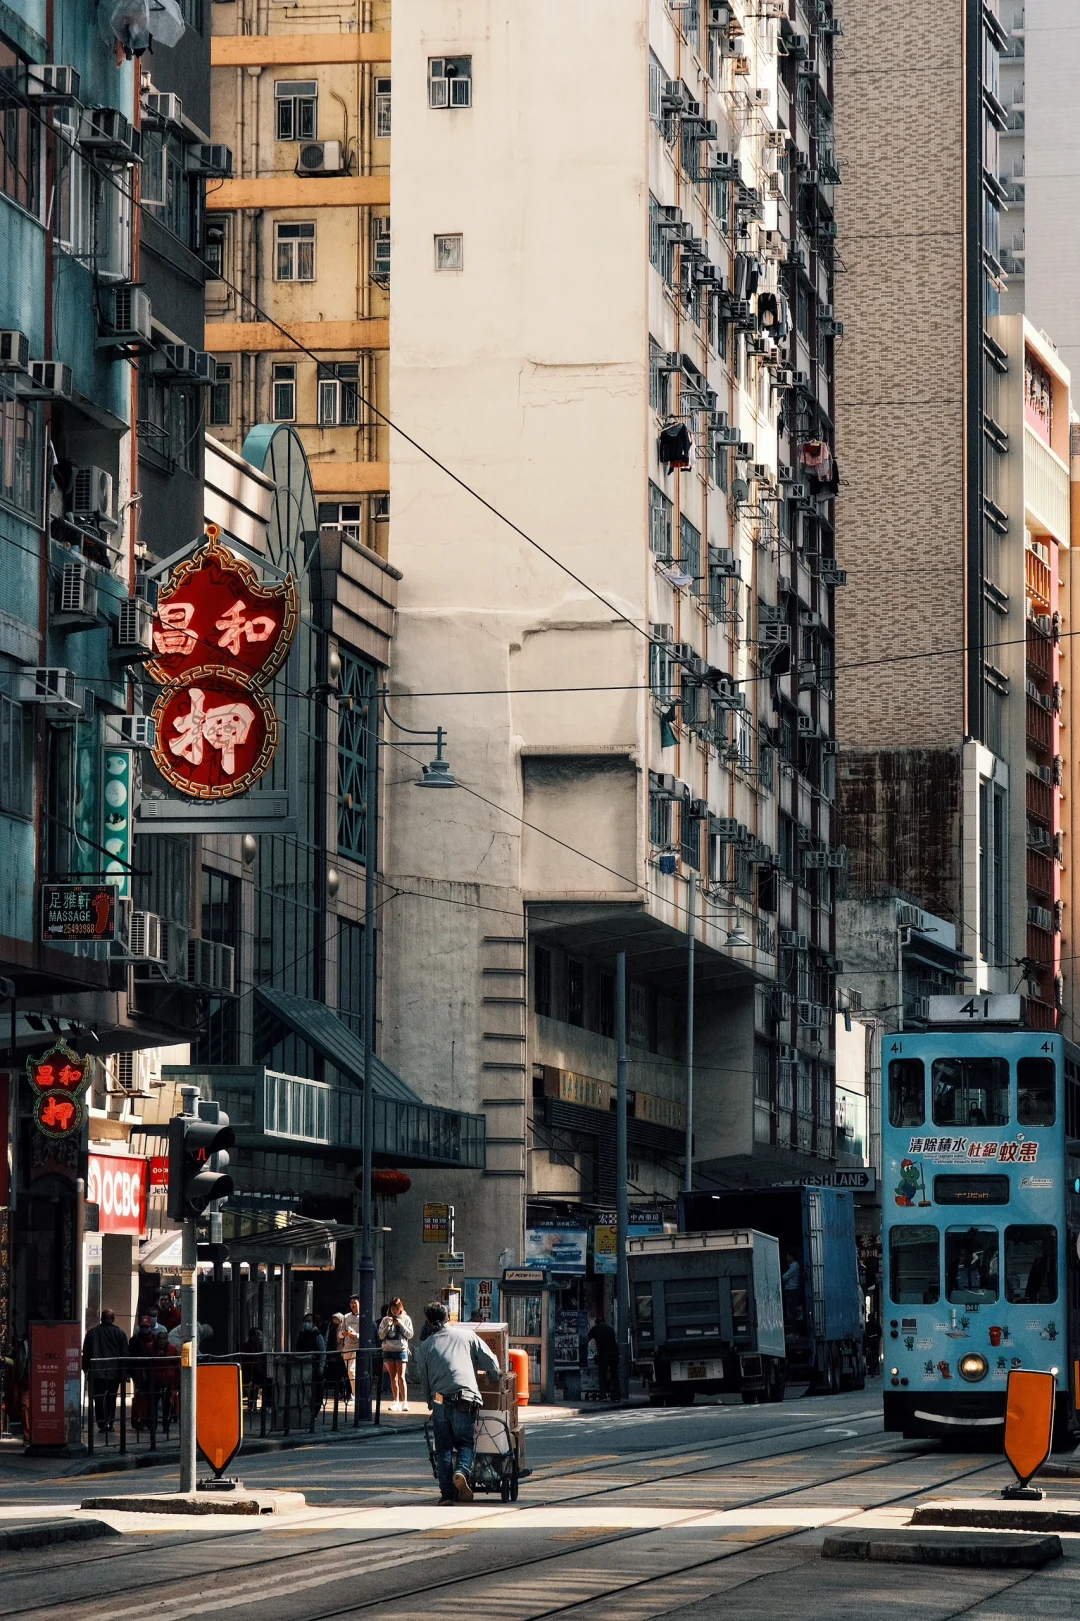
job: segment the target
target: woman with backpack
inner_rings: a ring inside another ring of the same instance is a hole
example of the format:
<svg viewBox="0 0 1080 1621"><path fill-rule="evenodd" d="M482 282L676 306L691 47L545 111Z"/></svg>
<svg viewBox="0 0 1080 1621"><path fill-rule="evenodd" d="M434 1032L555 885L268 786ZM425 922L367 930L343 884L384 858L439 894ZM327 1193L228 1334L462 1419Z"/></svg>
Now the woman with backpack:
<svg viewBox="0 0 1080 1621"><path fill-rule="evenodd" d="M378 1336L382 1346L385 1366L390 1378L392 1399L389 1408L390 1412L408 1412L406 1373L409 1351L409 1343L414 1333L413 1325L400 1297L395 1297L391 1302L378 1327Z"/></svg>

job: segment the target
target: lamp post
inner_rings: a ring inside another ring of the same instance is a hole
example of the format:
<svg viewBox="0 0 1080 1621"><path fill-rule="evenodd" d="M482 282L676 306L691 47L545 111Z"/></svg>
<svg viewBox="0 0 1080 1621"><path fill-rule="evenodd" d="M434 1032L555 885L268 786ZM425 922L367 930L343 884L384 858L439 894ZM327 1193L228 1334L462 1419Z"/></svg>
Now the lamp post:
<svg viewBox="0 0 1080 1621"><path fill-rule="evenodd" d="M371 1372L375 1342L375 1281L372 1190L373 1098L373 1054L375 1030L376 966L375 939L375 894L378 817L379 737L379 710L399 730L426 741L436 741L436 759L423 767L417 786L450 788L458 786L448 763L443 756L444 728L418 732L395 721L387 709L385 689L371 690L365 708L365 871L363 936L364 1042L362 1109L361 1254L357 1282L359 1305L359 1346L355 1401L361 1422L371 1423Z"/></svg>

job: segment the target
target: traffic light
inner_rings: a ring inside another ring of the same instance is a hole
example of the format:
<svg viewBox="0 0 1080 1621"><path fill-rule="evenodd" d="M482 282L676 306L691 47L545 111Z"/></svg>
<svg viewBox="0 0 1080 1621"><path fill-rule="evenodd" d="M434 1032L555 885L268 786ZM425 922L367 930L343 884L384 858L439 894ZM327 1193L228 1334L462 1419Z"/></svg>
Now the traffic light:
<svg viewBox="0 0 1080 1621"><path fill-rule="evenodd" d="M233 1179L223 1171L230 1161L226 1149L235 1143L235 1134L228 1122L228 1116L219 1110L217 1120L211 1121L184 1115L173 1117L169 1123L169 1165L168 1216L176 1220L201 1216L214 1200L227 1197L233 1192Z"/></svg>

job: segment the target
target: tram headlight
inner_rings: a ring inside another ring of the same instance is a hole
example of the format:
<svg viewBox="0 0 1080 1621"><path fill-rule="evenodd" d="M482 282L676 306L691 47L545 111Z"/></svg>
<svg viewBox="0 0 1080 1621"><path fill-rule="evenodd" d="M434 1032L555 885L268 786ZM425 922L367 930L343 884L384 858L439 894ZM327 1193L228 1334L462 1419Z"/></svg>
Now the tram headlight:
<svg viewBox="0 0 1080 1621"><path fill-rule="evenodd" d="M962 1378L969 1382L978 1382L985 1378L990 1368L987 1359L980 1353L972 1351L961 1357L958 1364L958 1370Z"/></svg>

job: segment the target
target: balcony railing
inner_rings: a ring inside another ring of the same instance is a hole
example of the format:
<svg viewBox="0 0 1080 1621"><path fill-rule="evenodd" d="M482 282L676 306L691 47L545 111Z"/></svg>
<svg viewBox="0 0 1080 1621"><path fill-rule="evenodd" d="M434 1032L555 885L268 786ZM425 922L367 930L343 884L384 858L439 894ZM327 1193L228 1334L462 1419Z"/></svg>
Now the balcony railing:
<svg viewBox="0 0 1080 1621"><path fill-rule="evenodd" d="M1049 783L1029 772L1026 781L1026 807L1029 814L1048 824L1052 823L1053 811L1053 789Z"/></svg>
<svg viewBox="0 0 1080 1621"><path fill-rule="evenodd" d="M1052 673L1053 644L1051 639L1029 620L1027 624L1026 637L1026 660L1030 673L1035 677L1048 680Z"/></svg>
<svg viewBox="0 0 1080 1621"><path fill-rule="evenodd" d="M1026 700L1026 738L1037 748L1048 753L1052 745L1052 712L1028 696Z"/></svg>
<svg viewBox="0 0 1080 1621"><path fill-rule="evenodd" d="M1060 539L1067 540L1070 532L1070 478L1068 468L1029 428L1025 428L1024 442L1025 503L1029 512L1037 518L1048 533ZM1049 570L1046 570L1047 589L1043 600L1049 605ZM1028 550L1026 560L1030 562L1033 554Z"/></svg>
<svg viewBox="0 0 1080 1621"><path fill-rule="evenodd" d="M1028 848L1026 865L1027 887L1039 896L1052 899L1054 890L1054 871L1052 858Z"/></svg>

